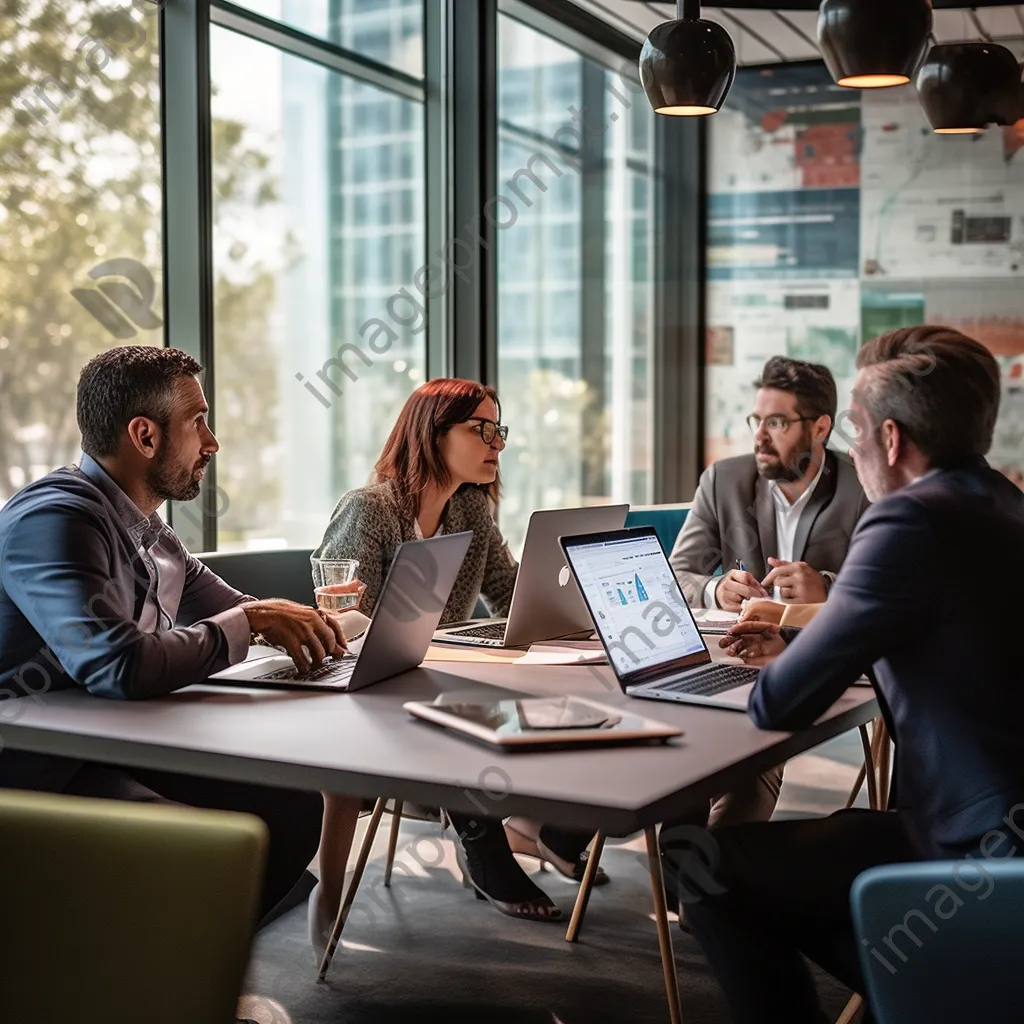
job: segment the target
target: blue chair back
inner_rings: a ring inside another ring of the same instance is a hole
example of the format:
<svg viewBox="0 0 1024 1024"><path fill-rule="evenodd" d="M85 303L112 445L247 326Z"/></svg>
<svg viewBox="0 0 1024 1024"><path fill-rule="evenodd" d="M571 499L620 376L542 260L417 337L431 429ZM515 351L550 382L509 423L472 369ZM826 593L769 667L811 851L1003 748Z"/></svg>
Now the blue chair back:
<svg viewBox="0 0 1024 1024"><path fill-rule="evenodd" d="M313 549L277 549L258 551L200 553L195 556L232 587L256 598L284 598L308 605L314 604L310 558Z"/></svg>
<svg viewBox="0 0 1024 1024"><path fill-rule="evenodd" d="M691 503L678 504L641 506L631 506L625 521L626 528L645 526L653 527L666 554L670 554L688 513Z"/></svg>
<svg viewBox="0 0 1024 1024"><path fill-rule="evenodd" d="M892 865L869 869L857 877L850 892L857 947L871 1009L877 1024L934 1024L941 1021L996 1021L1020 1019L1024 1002L1024 975L1019 958L1024 908L1024 856L995 861L973 856L964 860ZM992 853L1002 858L1013 851L1016 836L1007 829L1004 842L989 845Z"/></svg>

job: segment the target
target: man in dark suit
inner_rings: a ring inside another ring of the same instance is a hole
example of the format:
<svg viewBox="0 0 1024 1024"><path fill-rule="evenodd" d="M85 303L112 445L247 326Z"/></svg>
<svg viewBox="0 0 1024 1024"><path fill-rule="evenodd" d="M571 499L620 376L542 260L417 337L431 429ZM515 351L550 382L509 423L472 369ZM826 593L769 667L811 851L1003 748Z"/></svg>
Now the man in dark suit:
<svg viewBox="0 0 1024 1024"><path fill-rule="evenodd" d="M1024 678L1004 639L1015 613L1013 584L1024 572L1024 495L986 463L1000 396L999 368L986 348L950 329L924 326L891 332L867 344L857 356L860 370L851 411L860 429L853 451L859 477L874 503L862 517L827 603L809 626L792 637L765 623L739 623L720 643L743 658L780 654L761 674L748 710L759 728L789 730L809 726L871 665L883 714L896 744L897 812L850 810L823 819L750 824L719 830L715 893L687 906L687 916L727 994L736 1021L786 1021L790 1024L825 1022L801 951L856 990L864 992L850 920L849 893L854 877L870 866L921 859L974 858L973 872L983 868L979 859L1002 858L1024 851ZM993 587L993 574L1007 581L1005 592Z"/></svg>
<svg viewBox="0 0 1024 1024"><path fill-rule="evenodd" d="M721 460L704 470L691 508L669 559L690 606L738 611L745 598L768 597L800 603L823 602L845 556L853 530L867 502L850 460L826 447L837 416L837 393L834 378L826 367L779 356L769 359L758 382L753 413L747 418L753 434L754 453ZM720 565L724 575L712 575Z"/></svg>

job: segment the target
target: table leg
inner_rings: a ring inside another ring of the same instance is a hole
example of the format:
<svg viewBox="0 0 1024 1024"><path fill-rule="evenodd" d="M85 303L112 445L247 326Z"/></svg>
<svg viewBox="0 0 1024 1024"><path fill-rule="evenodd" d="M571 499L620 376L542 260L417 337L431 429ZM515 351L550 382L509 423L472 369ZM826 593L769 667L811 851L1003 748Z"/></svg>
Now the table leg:
<svg viewBox="0 0 1024 1024"><path fill-rule="evenodd" d="M359 852L350 883L338 912L327 947L320 966L317 978L318 983L323 981L330 966L346 920L360 882L384 809L386 800L382 797L377 799L367 827L367 832Z"/></svg>
<svg viewBox="0 0 1024 1024"><path fill-rule="evenodd" d="M865 776L868 792L869 808L874 809L879 809L877 786L877 771L875 763L873 747L876 745L874 736L869 740L866 726L860 726L859 730L864 754Z"/></svg>
<svg viewBox="0 0 1024 1024"><path fill-rule="evenodd" d="M879 809L889 810L890 773L891 767L891 744L888 732L883 719L876 719L875 731L877 740L876 749L876 760L878 776L878 793Z"/></svg>
<svg viewBox="0 0 1024 1024"><path fill-rule="evenodd" d="M603 832L598 832L595 836L588 858L566 935L566 941L571 942L577 941L587 907L603 849L605 838Z"/></svg>
<svg viewBox="0 0 1024 1024"><path fill-rule="evenodd" d="M656 828L652 826L645 830L645 836L656 923L671 1024L682 1024L682 1020L678 992L678 981L668 919L658 838Z"/></svg>
<svg viewBox="0 0 1024 1024"><path fill-rule="evenodd" d="M863 1005L863 999L860 995L855 993L850 999L835 1024L851 1024L857 1017Z"/></svg>
<svg viewBox="0 0 1024 1024"><path fill-rule="evenodd" d="M402 817L403 801L396 799L393 808L386 863L383 883L385 887L390 887L392 871Z"/></svg>

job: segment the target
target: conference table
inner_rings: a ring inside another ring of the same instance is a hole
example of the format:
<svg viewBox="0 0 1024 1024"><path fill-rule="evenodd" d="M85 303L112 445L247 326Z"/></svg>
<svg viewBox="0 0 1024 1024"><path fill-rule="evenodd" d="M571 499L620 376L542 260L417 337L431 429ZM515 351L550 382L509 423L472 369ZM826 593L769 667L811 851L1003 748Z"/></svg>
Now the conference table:
<svg viewBox="0 0 1024 1024"><path fill-rule="evenodd" d="M353 694L246 689L193 685L161 698L140 702L111 702L74 689L19 699L26 704L17 722L0 725L0 739L7 748L242 781L400 801L495 817L518 815L605 835L645 834L661 959L671 1022L681 1022L676 972L663 890L656 826L728 789L735 781L775 766L846 731L863 726L880 713L871 688L853 686L813 727L794 733L759 731L743 713L674 703L643 702L643 715L684 730L681 737L660 745L508 754L411 717L401 706L406 700L433 700L441 694L493 699L497 695L574 694L637 711L637 702L621 692L608 665L517 665L514 661L434 660L460 656L432 649L422 667Z"/></svg>

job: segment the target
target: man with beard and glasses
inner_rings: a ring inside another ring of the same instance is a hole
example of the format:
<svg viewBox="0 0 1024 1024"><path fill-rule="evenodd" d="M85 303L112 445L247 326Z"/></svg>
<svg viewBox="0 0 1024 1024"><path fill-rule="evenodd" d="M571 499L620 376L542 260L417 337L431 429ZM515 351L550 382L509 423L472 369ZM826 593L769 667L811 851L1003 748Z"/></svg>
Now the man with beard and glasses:
<svg viewBox="0 0 1024 1024"><path fill-rule="evenodd" d="M77 411L83 454L79 465L60 469L24 487L0 511L0 724L17 720L22 702L45 700L45 692L81 686L98 697L134 700L164 695L244 660L254 634L286 649L302 670L345 648L340 625L328 614L287 600L255 600L231 588L190 554L156 512L164 500L187 501L198 495L203 473L219 445L207 423L208 406L197 378L203 367L181 350L126 345L103 353L86 363L78 384ZM0 787L149 802L170 802L254 813L266 822L271 836L261 912L268 916L301 878L317 850L323 805L319 794L114 766L7 749L0 752Z"/></svg>
<svg viewBox="0 0 1024 1024"><path fill-rule="evenodd" d="M780 356L769 359L756 386L754 408L747 420L753 435L754 453L719 461L704 470L691 508L669 560L691 606L739 611L745 599L770 597L792 603L823 603L845 558L851 535L868 502L850 459L826 447L838 411L835 379L826 367ZM783 765L748 780L662 829L663 846L687 840L691 829L768 820L774 811L782 785ZM665 873L673 898L687 895L675 884L677 872L668 864Z"/></svg>
<svg viewBox="0 0 1024 1024"><path fill-rule="evenodd" d="M827 367L779 356L769 359L758 382L754 408L747 420L753 435L754 453L717 461L703 472L691 509L669 559L691 606L739 611L745 599L770 597L793 603L823 603L846 554L852 532L868 503L850 459L826 447L837 413L836 383ZM721 566L722 575L711 575Z"/></svg>

